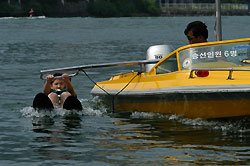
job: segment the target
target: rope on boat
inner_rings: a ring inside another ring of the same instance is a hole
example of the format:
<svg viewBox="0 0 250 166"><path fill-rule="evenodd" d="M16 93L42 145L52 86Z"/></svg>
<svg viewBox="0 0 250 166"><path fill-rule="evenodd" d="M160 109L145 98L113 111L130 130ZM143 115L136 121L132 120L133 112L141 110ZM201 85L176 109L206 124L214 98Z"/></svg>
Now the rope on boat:
<svg viewBox="0 0 250 166"><path fill-rule="evenodd" d="M138 72L125 86L117 93L113 96L116 96L122 92L125 88L127 88L128 85L133 81L135 77L139 76L142 72Z"/></svg>
<svg viewBox="0 0 250 166"><path fill-rule="evenodd" d="M108 95L112 97L112 102L111 100L112 104L111 102L112 106L112 112L114 112L114 103L115 97L119 95L122 91L126 89L131 82L138 76L141 75L142 72L137 72L137 73L124 87L118 92L114 95L113 95L109 93L103 88L98 85L83 69L82 71L92 83L93 83L99 88L102 90Z"/></svg>
<svg viewBox="0 0 250 166"><path fill-rule="evenodd" d="M89 80L102 90L107 94L110 96L113 96L106 91L106 90L101 87L92 79L90 77L83 69L82 72L86 75Z"/></svg>

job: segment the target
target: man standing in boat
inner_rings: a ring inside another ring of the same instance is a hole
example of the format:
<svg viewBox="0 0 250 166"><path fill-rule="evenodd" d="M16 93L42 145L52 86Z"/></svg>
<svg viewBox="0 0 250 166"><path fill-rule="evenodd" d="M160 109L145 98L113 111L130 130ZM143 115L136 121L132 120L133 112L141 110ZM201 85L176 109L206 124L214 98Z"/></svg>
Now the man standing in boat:
<svg viewBox="0 0 250 166"><path fill-rule="evenodd" d="M207 26L202 22L200 21L196 21L189 23L186 28L184 32L185 36L186 35L189 42L189 44L191 44L207 42L208 34Z"/></svg>

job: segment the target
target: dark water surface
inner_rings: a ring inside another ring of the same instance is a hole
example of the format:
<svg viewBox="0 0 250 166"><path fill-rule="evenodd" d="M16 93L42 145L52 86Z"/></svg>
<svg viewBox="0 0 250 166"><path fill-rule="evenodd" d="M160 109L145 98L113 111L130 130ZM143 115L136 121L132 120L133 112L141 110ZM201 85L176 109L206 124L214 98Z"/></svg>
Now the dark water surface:
<svg viewBox="0 0 250 166"><path fill-rule="evenodd" d="M0 18L0 76L1 80L0 111L0 165L44 165L48 166L67 165L170 165L217 165L221 164L230 165L237 164L250 165L250 123L245 119L234 121L211 121L196 119L189 119L176 116L134 112L131 114L111 113L96 98L92 98L89 93L93 85L83 73L76 77L72 81L84 108L83 112L71 114L67 111L58 109L53 112L37 113L30 107L35 94L41 91L43 83L39 78L39 70L78 65L135 60L144 60L147 48L152 45L169 44L178 47L187 44L183 31L187 23L196 20L202 20L209 26L209 41L215 41L213 29L215 21L215 17L160 17L158 18L109 18L105 19L89 18ZM223 39L246 38L250 36L250 17L244 16L223 17ZM129 67L116 68L111 68L88 70L87 73L96 81L107 79L113 74L133 70Z"/></svg>

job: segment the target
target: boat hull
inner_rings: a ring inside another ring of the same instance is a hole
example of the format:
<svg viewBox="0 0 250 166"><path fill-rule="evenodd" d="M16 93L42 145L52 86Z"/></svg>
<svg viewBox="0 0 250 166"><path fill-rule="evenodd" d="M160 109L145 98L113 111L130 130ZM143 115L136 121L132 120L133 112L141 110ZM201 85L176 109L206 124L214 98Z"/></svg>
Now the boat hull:
<svg viewBox="0 0 250 166"><path fill-rule="evenodd" d="M115 110L126 111L132 111L155 112L165 114L171 114L182 115L189 118L199 118L206 119L234 117L249 116L250 114L250 92L245 90L241 92L234 92L236 91L228 92L214 92L202 91L190 92L180 93L182 92L174 93L151 94L145 95L146 94L138 95L140 94L126 95L119 95L112 97L104 94L99 96L108 103L112 103L111 99L113 101Z"/></svg>

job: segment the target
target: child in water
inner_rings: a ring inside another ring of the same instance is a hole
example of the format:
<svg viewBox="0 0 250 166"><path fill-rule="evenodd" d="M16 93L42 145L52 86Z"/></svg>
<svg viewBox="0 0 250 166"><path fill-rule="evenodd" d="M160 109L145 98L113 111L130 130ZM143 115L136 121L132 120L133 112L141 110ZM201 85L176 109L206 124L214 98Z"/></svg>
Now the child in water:
<svg viewBox="0 0 250 166"><path fill-rule="evenodd" d="M67 73L62 74L58 73L57 73L53 75L49 75L46 77L46 81L43 87L43 93L48 96L52 103L55 109L56 108L57 108L64 104L65 100L70 96L78 97L74 89ZM58 96L59 94L60 96L60 97Z"/></svg>

